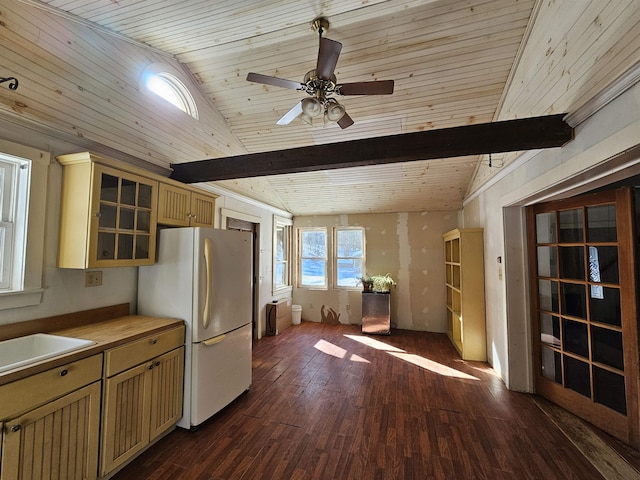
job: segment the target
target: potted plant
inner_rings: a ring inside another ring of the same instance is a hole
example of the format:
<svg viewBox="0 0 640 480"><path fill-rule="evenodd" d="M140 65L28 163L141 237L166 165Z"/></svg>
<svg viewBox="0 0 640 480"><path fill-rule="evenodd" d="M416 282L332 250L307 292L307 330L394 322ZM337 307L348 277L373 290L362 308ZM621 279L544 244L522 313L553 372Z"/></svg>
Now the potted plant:
<svg viewBox="0 0 640 480"><path fill-rule="evenodd" d="M363 286L363 292L372 292L373 290L373 282L374 284L372 277L368 274L365 275L358 278L358 283L362 284Z"/></svg>
<svg viewBox="0 0 640 480"><path fill-rule="evenodd" d="M396 286L397 284L393 278L392 278L388 272L386 275L375 275L370 278L373 280L373 291L379 293L388 293L391 286Z"/></svg>

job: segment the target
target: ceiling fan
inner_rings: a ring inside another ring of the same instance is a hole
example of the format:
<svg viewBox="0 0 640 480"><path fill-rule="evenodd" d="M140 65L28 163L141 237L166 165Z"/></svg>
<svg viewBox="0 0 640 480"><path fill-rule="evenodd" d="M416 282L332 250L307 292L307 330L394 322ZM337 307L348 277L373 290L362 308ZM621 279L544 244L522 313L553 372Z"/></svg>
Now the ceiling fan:
<svg viewBox="0 0 640 480"><path fill-rule="evenodd" d="M375 95L392 94L394 89L394 81L390 80L347 83L338 84L334 72L342 47L342 43L322 37L323 32L329 29L329 21L325 18L321 17L313 20L312 27L319 32L319 47L316 68L307 72L302 83L280 78L250 72L247 76L247 81L286 88L295 89L307 93L311 97L305 98L278 120L277 125L287 125L300 116L306 124L312 124L312 119L322 114L325 124L335 122L343 129L351 126L354 122L346 112L345 107L336 100L332 95Z"/></svg>

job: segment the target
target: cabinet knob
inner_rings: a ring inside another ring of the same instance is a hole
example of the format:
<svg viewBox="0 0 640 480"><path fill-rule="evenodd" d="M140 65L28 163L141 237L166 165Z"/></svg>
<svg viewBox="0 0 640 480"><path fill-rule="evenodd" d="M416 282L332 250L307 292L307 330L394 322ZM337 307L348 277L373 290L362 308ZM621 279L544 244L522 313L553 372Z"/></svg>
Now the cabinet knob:
<svg viewBox="0 0 640 480"><path fill-rule="evenodd" d="M63 377L67 375L69 370L65 369L59 372L59 376Z"/></svg>
<svg viewBox="0 0 640 480"><path fill-rule="evenodd" d="M158 340L155 338L154 338L150 340L150 344L154 345L157 344Z"/></svg>
<svg viewBox="0 0 640 480"><path fill-rule="evenodd" d="M10 432L14 433L20 431L22 427L21 424L15 424L17 425L13 425L10 429Z"/></svg>
<svg viewBox="0 0 640 480"><path fill-rule="evenodd" d="M148 365L147 369L150 370L152 370L154 368L154 364L153 363L149 365Z"/></svg>
<svg viewBox="0 0 640 480"><path fill-rule="evenodd" d="M155 367L159 367L160 366L160 362L158 361L156 361L154 365Z"/></svg>
<svg viewBox="0 0 640 480"><path fill-rule="evenodd" d="M94 215L98 218L102 217L101 216L101 213L99 212L98 212Z"/></svg>

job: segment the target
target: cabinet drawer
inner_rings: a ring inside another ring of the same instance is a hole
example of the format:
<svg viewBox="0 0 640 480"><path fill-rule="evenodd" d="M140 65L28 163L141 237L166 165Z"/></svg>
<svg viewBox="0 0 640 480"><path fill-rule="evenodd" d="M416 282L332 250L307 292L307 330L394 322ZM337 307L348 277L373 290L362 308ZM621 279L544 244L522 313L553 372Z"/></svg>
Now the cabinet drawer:
<svg viewBox="0 0 640 480"><path fill-rule="evenodd" d="M143 338L110 350L105 351L105 376L110 377L125 370L165 353L184 344L184 340L185 330L184 325L176 328Z"/></svg>
<svg viewBox="0 0 640 480"><path fill-rule="evenodd" d="M71 363L0 386L0 420L22 413L89 384L101 378L102 370L102 353Z"/></svg>

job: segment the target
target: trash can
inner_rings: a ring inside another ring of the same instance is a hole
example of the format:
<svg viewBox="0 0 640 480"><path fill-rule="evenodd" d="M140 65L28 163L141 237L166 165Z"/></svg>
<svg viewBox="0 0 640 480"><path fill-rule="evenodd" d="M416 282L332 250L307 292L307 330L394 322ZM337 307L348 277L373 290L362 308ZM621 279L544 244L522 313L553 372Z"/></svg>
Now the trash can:
<svg viewBox="0 0 640 480"><path fill-rule="evenodd" d="M292 305L291 310L292 308L292 321L293 325L297 325L301 323L301 315L302 309L301 305Z"/></svg>

